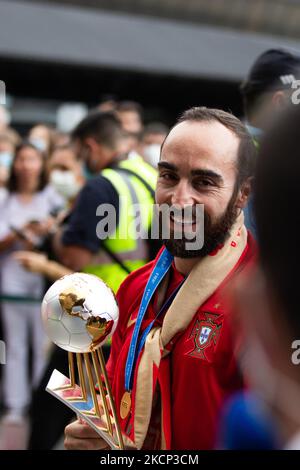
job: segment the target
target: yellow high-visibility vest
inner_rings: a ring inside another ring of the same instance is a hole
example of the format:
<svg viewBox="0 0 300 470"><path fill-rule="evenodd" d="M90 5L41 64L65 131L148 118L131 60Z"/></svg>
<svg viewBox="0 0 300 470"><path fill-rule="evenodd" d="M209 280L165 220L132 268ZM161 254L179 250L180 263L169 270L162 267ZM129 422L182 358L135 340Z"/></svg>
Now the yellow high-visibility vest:
<svg viewBox="0 0 300 470"><path fill-rule="evenodd" d="M110 181L118 193L120 202L119 211L119 222L114 233L109 235L102 243L98 254L94 256L92 263L85 267L84 272L94 274L98 276L110 286L115 293L128 274L133 271L144 265L147 261L147 248L145 239L137 238L135 230L135 214L132 207L139 208L138 214L140 223L139 232L148 233L151 227L153 216L153 193L156 187L157 175L157 171L143 160L140 156L135 156L133 159L121 161L115 169L108 168L103 170L101 174ZM121 261L122 267L118 262L114 261L108 253L115 255Z"/></svg>

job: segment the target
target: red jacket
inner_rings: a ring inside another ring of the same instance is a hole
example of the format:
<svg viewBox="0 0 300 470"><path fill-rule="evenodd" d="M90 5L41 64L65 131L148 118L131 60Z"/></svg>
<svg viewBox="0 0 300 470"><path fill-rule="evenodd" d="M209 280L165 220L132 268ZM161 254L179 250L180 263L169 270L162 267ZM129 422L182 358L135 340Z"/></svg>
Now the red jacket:
<svg viewBox="0 0 300 470"><path fill-rule="evenodd" d="M168 346L172 353L162 359L158 370L154 370L154 375L158 385L159 397L153 411L145 448L160 449L161 419L163 420L163 429L167 449L212 449L215 444L219 413L227 397L244 386L243 380L234 352L234 344L230 328L230 313L225 297L226 287L236 273L253 263L255 259L256 247L252 237L248 234L247 246L234 269L209 299L202 305L184 333L176 336ZM156 260L154 260L128 276L121 286L117 295L120 311L119 324L113 337L111 353L107 366L118 413L125 388L124 372L130 341L143 292ZM119 417L123 432L134 442L133 410L124 420ZM172 264L167 297L183 278ZM142 332L154 317L156 310L156 296L155 294L142 323ZM132 411L134 408L134 382L132 394Z"/></svg>

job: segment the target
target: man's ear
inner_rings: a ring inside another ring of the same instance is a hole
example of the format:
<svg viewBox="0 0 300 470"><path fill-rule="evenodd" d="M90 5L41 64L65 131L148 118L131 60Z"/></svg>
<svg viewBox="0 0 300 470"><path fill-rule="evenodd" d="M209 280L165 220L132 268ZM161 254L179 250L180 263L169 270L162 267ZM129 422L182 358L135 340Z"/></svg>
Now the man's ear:
<svg viewBox="0 0 300 470"><path fill-rule="evenodd" d="M251 196L253 182L254 178L253 177L249 177L242 185L238 193L236 203L236 207L242 209L246 206L249 200L250 194Z"/></svg>
<svg viewBox="0 0 300 470"><path fill-rule="evenodd" d="M274 93L271 99L272 105L275 106L276 109L280 111L285 108L286 108L287 105L288 97L284 90L279 90Z"/></svg>
<svg viewBox="0 0 300 470"><path fill-rule="evenodd" d="M88 145L92 151L99 150L99 147L102 145L100 144L92 137L87 137L85 140L86 145Z"/></svg>

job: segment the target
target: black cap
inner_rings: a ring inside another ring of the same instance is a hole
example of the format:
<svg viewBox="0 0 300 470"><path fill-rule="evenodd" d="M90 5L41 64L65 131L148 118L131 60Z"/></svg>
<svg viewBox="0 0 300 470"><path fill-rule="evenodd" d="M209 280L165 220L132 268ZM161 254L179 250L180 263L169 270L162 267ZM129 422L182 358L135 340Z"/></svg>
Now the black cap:
<svg viewBox="0 0 300 470"><path fill-rule="evenodd" d="M266 51L257 58L249 72L247 79L242 83L240 87L242 94L246 95L254 92L261 93L266 91L290 89L291 85L294 80L300 80L300 57L285 50L271 49Z"/></svg>

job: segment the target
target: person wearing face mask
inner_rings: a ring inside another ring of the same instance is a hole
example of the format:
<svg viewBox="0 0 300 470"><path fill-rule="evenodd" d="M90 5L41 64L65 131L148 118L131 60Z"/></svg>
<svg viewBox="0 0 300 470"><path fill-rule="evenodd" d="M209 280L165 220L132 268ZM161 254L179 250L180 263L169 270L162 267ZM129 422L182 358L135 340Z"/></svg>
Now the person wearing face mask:
<svg viewBox="0 0 300 470"><path fill-rule="evenodd" d="M45 339L40 316L40 300L44 290L44 280L42 275L26 271L13 257L16 252L23 249L31 250L39 247L53 225L53 219L50 212L54 209L53 200L47 189L47 181L43 156L30 142L23 142L17 147L8 184L8 193L0 208L1 217L0 224L0 252L1 256L0 273L0 286L4 335L7 351L7 360L3 373L3 402L5 409L5 415L2 422L5 431L2 435L1 447L9 449L23 448L24 444L12 435L26 423L25 417L31 400L31 386L37 384L45 364ZM33 375L31 384L27 373L28 365L27 361L29 349L31 343L33 354Z"/></svg>
<svg viewBox="0 0 300 470"><path fill-rule="evenodd" d="M51 185L54 189L63 199L65 203L65 207L57 214L56 223L57 227L66 224L76 199L76 197L83 186L85 181L83 174L81 162L78 159L71 145L67 144L55 148L49 160L48 166L49 180ZM19 261L26 270L42 274L46 277L53 281L71 272L70 270L56 261L51 259L53 254L48 242L42 248L43 251L49 252L48 256L44 253L40 253L29 251L20 251L15 255L15 259Z"/></svg>
<svg viewBox="0 0 300 470"><path fill-rule="evenodd" d="M28 442L28 448L39 449L51 448L60 436L66 422L70 421L71 413L63 405L59 410L59 418L56 417L57 405L45 391L45 387L54 368L67 372L66 356L60 348L52 345L51 354L40 381L34 392L29 414L31 426ZM73 147L69 144L65 144L54 149L48 163L48 174L51 185L57 193L61 195L65 202L65 207L58 215L56 219L56 230L68 223L68 220L77 196L85 181L83 176L82 163L78 159ZM71 270L55 260L51 247L52 234L42 248L43 252L19 251L14 255L14 259L18 261L24 269L30 272L42 274L50 283L65 275L70 274ZM46 428L41 425L45 419L48 423Z"/></svg>
<svg viewBox="0 0 300 470"><path fill-rule="evenodd" d="M5 187L9 177L13 159L16 145L21 141L18 135L13 129L7 129L0 132L0 202L3 201L7 193L6 187Z"/></svg>
<svg viewBox="0 0 300 470"><path fill-rule="evenodd" d="M159 161L160 155L161 146L168 133L168 128L163 123L157 122L153 122L146 125L142 134L141 145L141 154L147 162L155 168L156 168Z"/></svg>
<svg viewBox="0 0 300 470"><path fill-rule="evenodd" d="M82 164L77 157L76 153L71 145L67 144L55 148L50 157L48 167L50 183L55 189L65 200L68 206L73 204L77 195L85 183L85 179L83 173Z"/></svg>
<svg viewBox="0 0 300 470"><path fill-rule="evenodd" d="M55 136L54 131L51 127L45 124L38 124L32 127L28 135L28 140L48 158L51 153L53 149Z"/></svg>
<svg viewBox="0 0 300 470"><path fill-rule="evenodd" d="M241 85L241 90L246 121L246 125L252 137L257 148L259 148L260 141L265 131L271 124L276 117L292 104L291 97L295 90L292 87L293 82L300 79L300 56L286 50L276 49L270 49L261 54L256 60L252 66L247 77ZM253 199L250 199L248 206L244 209L245 217L245 223L247 227L256 237L256 228L255 219L253 211Z"/></svg>

